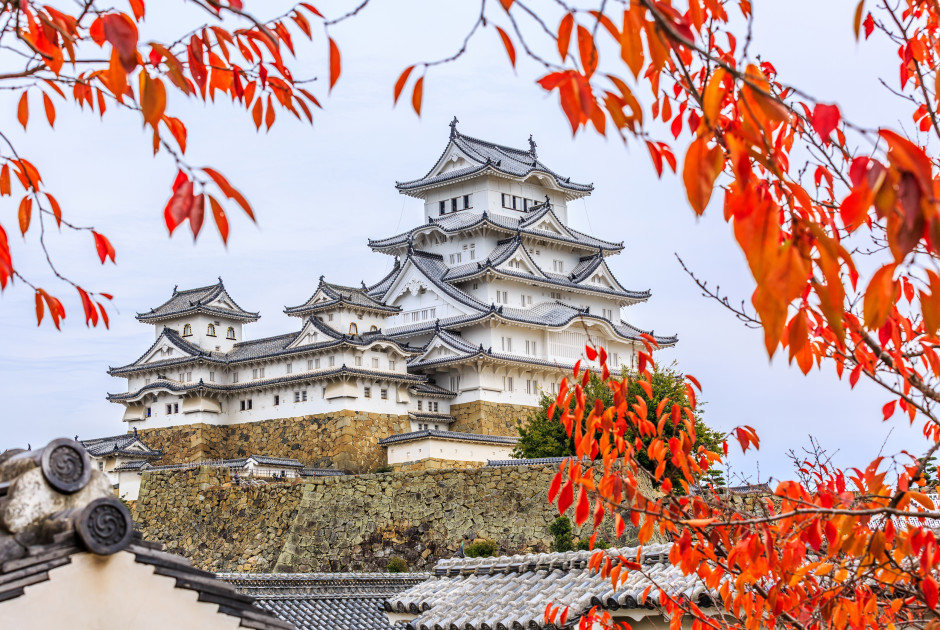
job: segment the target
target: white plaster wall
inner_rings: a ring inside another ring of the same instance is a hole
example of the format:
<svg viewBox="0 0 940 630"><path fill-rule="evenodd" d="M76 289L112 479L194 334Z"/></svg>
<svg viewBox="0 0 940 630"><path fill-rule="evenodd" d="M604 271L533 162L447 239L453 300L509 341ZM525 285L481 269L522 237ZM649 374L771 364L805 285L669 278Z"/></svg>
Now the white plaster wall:
<svg viewBox="0 0 940 630"><path fill-rule="evenodd" d="M387 461L388 465L414 461L430 458L444 459L458 461L485 462L489 459L508 459L514 445L458 442L436 438L428 438L404 443L391 444L387 446Z"/></svg>
<svg viewBox="0 0 940 630"><path fill-rule="evenodd" d="M89 553L78 553L71 556L69 564L51 570L49 580L27 587L22 596L0 603L0 624L4 628L23 630L47 630L55 628L66 628L105 630L166 630L172 628L198 628L202 630L237 630L240 626L239 618L220 613L218 604L198 601L198 592L177 587L175 578L156 575L153 566L137 563L134 554L123 551L109 556L99 556Z"/></svg>
<svg viewBox="0 0 940 630"><path fill-rule="evenodd" d="M429 190L425 194L425 217L439 218L439 200L448 200L448 214L450 214L449 199L467 194L472 195L471 203L473 212L479 213L485 210L489 213L493 213L514 216L521 216L522 212L502 207L501 193L505 193L542 202L547 194L553 205L553 209L562 221L567 221L567 202L565 193L542 186L541 182L547 184L553 181L547 176L541 181L537 176L530 177L526 182L519 182L501 177L489 176L481 176L466 181L450 184ZM462 209L462 198L458 203L458 207Z"/></svg>
<svg viewBox="0 0 940 630"><path fill-rule="evenodd" d="M117 473L118 495L121 498L128 501L135 501L138 499L141 482L141 474L135 471L122 471Z"/></svg>
<svg viewBox="0 0 940 630"><path fill-rule="evenodd" d="M159 337L164 326L170 328L183 335L184 326L188 323L192 326L192 335L184 337L185 340L206 350L228 352L234 344L245 340L243 336L243 324L239 321L200 314L196 314L155 324L155 338ZM208 323L214 323L216 330L216 337L207 336ZM227 327L233 327L235 332L235 340L227 339Z"/></svg>

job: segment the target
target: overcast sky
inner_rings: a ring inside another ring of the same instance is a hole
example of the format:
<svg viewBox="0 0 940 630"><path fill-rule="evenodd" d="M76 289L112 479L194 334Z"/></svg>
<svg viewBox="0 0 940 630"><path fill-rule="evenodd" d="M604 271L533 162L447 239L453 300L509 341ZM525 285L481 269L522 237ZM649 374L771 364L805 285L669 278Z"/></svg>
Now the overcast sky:
<svg viewBox="0 0 940 630"><path fill-rule="evenodd" d="M232 296L247 310L261 310L262 320L245 328L251 339L294 330L297 322L281 313L284 306L303 302L313 291L321 274L338 283L374 282L389 270L391 258L368 250L366 240L395 234L422 221L421 201L399 195L393 183L422 176L435 162L447 142L449 120L456 114L462 133L522 148L531 132L538 143L540 158L561 174L596 185L594 194L569 206L573 227L627 245L623 253L608 260L614 272L629 289L652 289L652 299L625 310L626 320L660 334L679 334L679 346L658 355L702 380L708 424L726 430L743 423L756 427L763 441L758 456L733 459L736 470L764 479L789 475L785 451L802 447L810 434L835 451L840 464L861 466L877 454L892 425L896 427L885 451L920 450L918 431L880 422L885 395L862 383L854 392L828 366L805 377L781 355L768 362L760 332L745 329L726 310L703 298L674 258L677 252L697 274L736 300L749 298L754 283L716 203L696 221L676 175L657 179L644 148L587 133L573 139L555 98L534 85L540 68L522 58L514 75L493 29L480 33L461 62L433 70L426 80L424 113L420 121L406 105L392 108L391 88L399 72L412 62L453 53L475 13L473 3L376 0L358 17L333 31L344 53L343 76L311 128L281 114L270 133L256 134L248 114L223 102L212 107L172 98L169 111L189 123L189 159L221 169L250 199L259 217L257 226L235 214L227 251L209 222L195 247L186 227L168 239L161 214L175 170L167 158L152 158L138 120L121 114L98 119L61 107L55 132L49 132L36 107L28 134L13 132L13 141L42 171L47 184L76 223L93 224L116 244L118 266L99 266L88 234L51 239L57 260L83 285L115 294L111 330L84 328L77 300L67 294L69 314L61 333L48 325L35 327L32 292L20 285L0 295L0 398L3 402L0 447L42 443L59 435L93 437L124 432L121 407L105 401L106 393L124 391L127 381L107 376L106 368L135 361L153 342L153 330L133 317L167 299L173 289L207 285L221 275ZM855 45L851 25L855 2L764 1L755 2L756 26L752 51L772 61L783 78L824 100L839 102L846 116L864 124L902 125L910 113L877 84L877 76L896 83L897 59L891 47L874 41ZM0 218L14 242L16 263L30 277L59 292L35 253L35 233L24 246L15 232L15 203L5 199ZM181 6L167 1L149 28L163 39L174 39ZM298 67L312 77L322 68L326 45L318 40ZM0 99L10 122L16 103ZM254 1L246 5L261 15L268 4ZM322 82L313 84L318 96L327 97Z"/></svg>

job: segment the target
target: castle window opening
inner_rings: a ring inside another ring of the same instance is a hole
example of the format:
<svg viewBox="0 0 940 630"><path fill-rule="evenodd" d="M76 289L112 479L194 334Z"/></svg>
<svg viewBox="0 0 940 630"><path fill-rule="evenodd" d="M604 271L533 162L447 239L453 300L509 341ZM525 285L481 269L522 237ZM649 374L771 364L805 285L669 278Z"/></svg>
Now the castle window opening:
<svg viewBox="0 0 940 630"><path fill-rule="evenodd" d="M192 336L192 329L191 325L188 323L184 325L183 330L183 336L185 337Z"/></svg>
<svg viewBox="0 0 940 630"><path fill-rule="evenodd" d="M215 325L211 323L209 323L207 327L207 336L214 337L216 337L216 332Z"/></svg>
<svg viewBox="0 0 940 630"><path fill-rule="evenodd" d="M231 326L227 328L226 339L232 340L236 339L234 327L231 327Z"/></svg>

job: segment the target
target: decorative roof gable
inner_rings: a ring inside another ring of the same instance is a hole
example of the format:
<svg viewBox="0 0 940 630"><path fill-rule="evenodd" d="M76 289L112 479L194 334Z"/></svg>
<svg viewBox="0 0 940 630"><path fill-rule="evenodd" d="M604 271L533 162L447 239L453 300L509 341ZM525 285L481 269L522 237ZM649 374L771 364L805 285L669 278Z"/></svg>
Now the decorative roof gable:
<svg viewBox="0 0 940 630"><path fill-rule="evenodd" d="M332 308L349 308L353 310L363 310L385 314L399 312L397 308L389 306L374 298L369 293L369 289L364 283L360 289L326 282L321 275L317 290L304 304L283 309L286 314L294 316L305 316L311 313Z"/></svg>
<svg viewBox="0 0 940 630"><path fill-rule="evenodd" d="M579 197L591 194L594 185L572 182L570 177L564 177L555 172L538 159L534 141L530 140L530 148L526 150L513 148L464 135L456 130L457 118L451 124L450 138L440 158L425 176L417 180L396 183L398 191L420 198L424 190L464 178L468 178L488 173L522 181L533 175L542 175L541 185L563 191L570 197Z"/></svg>
<svg viewBox="0 0 940 630"><path fill-rule="evenodd" d="M136 318L141 322L152 323L174 319L198 313L216 316L225 319L247 322L256 321L260 317L259 313L246 311L239 306L227 292L220 277L218 284L214 285L181 291L174 288L173 294L169 300L145 313L138 313Z"/></svg>

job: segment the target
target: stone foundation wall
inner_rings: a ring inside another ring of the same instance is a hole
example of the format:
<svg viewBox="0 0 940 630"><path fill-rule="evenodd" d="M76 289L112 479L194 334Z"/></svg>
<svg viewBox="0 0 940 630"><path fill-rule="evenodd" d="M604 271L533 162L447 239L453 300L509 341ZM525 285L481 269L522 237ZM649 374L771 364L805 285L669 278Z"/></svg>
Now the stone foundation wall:
<svg viewBox="0 0 940 630"><path fill-rule="evenodd" d="M256 486L231 485L229 470L216 467L201 467L192 470L148 472L144 474L139 497L132 509L134 520L146 539L164 543L169 551L184 555L196 566L209 571L271 571L279 555L284 539L297 515L302 493L302 481L293 480Z"/></svg>
<svg viewBox="0 0 940 630"><path fill-rule="evenodd" d="M452 557L466 540L488 538L497 541L499 554L506 555L549 551L552 540L548 528L558 515L556 507L548 503L546 493L557 467L546 465L434 470L359 476L353 479L339 477L311 479L306 482L297 517L288 535L274 570L286 572L331 571L383 571L392 556L403 556L411 570L429 570L439 559ZM617 544L626 545L636 541L636 530L629 530Z"/></svg>
<svg viewBox="0 0 940 630"><path fill-rule="evenodd" d="M457 419L451 426L451 430L464 432L513 437L518 436L517 426L519 422L527 423L529 415L537 408L523 405L495 403L486 401L475 401L459 404L450 406L450 413Z"/></svg>
<svg viewBox="0 0 940 630"><path fill-rule="evenodd" d="M407 416L347 411L331 413L220 426L201 424L139 430L140 437L151 447L165 450L165 456L156 464L193 462L208 459L238 458L253 454L294 458L309 466L320 467L333 467L353 472L369 472L385 464L385 452L377 441L392 434L410 431L410 422Z"/></svg>

